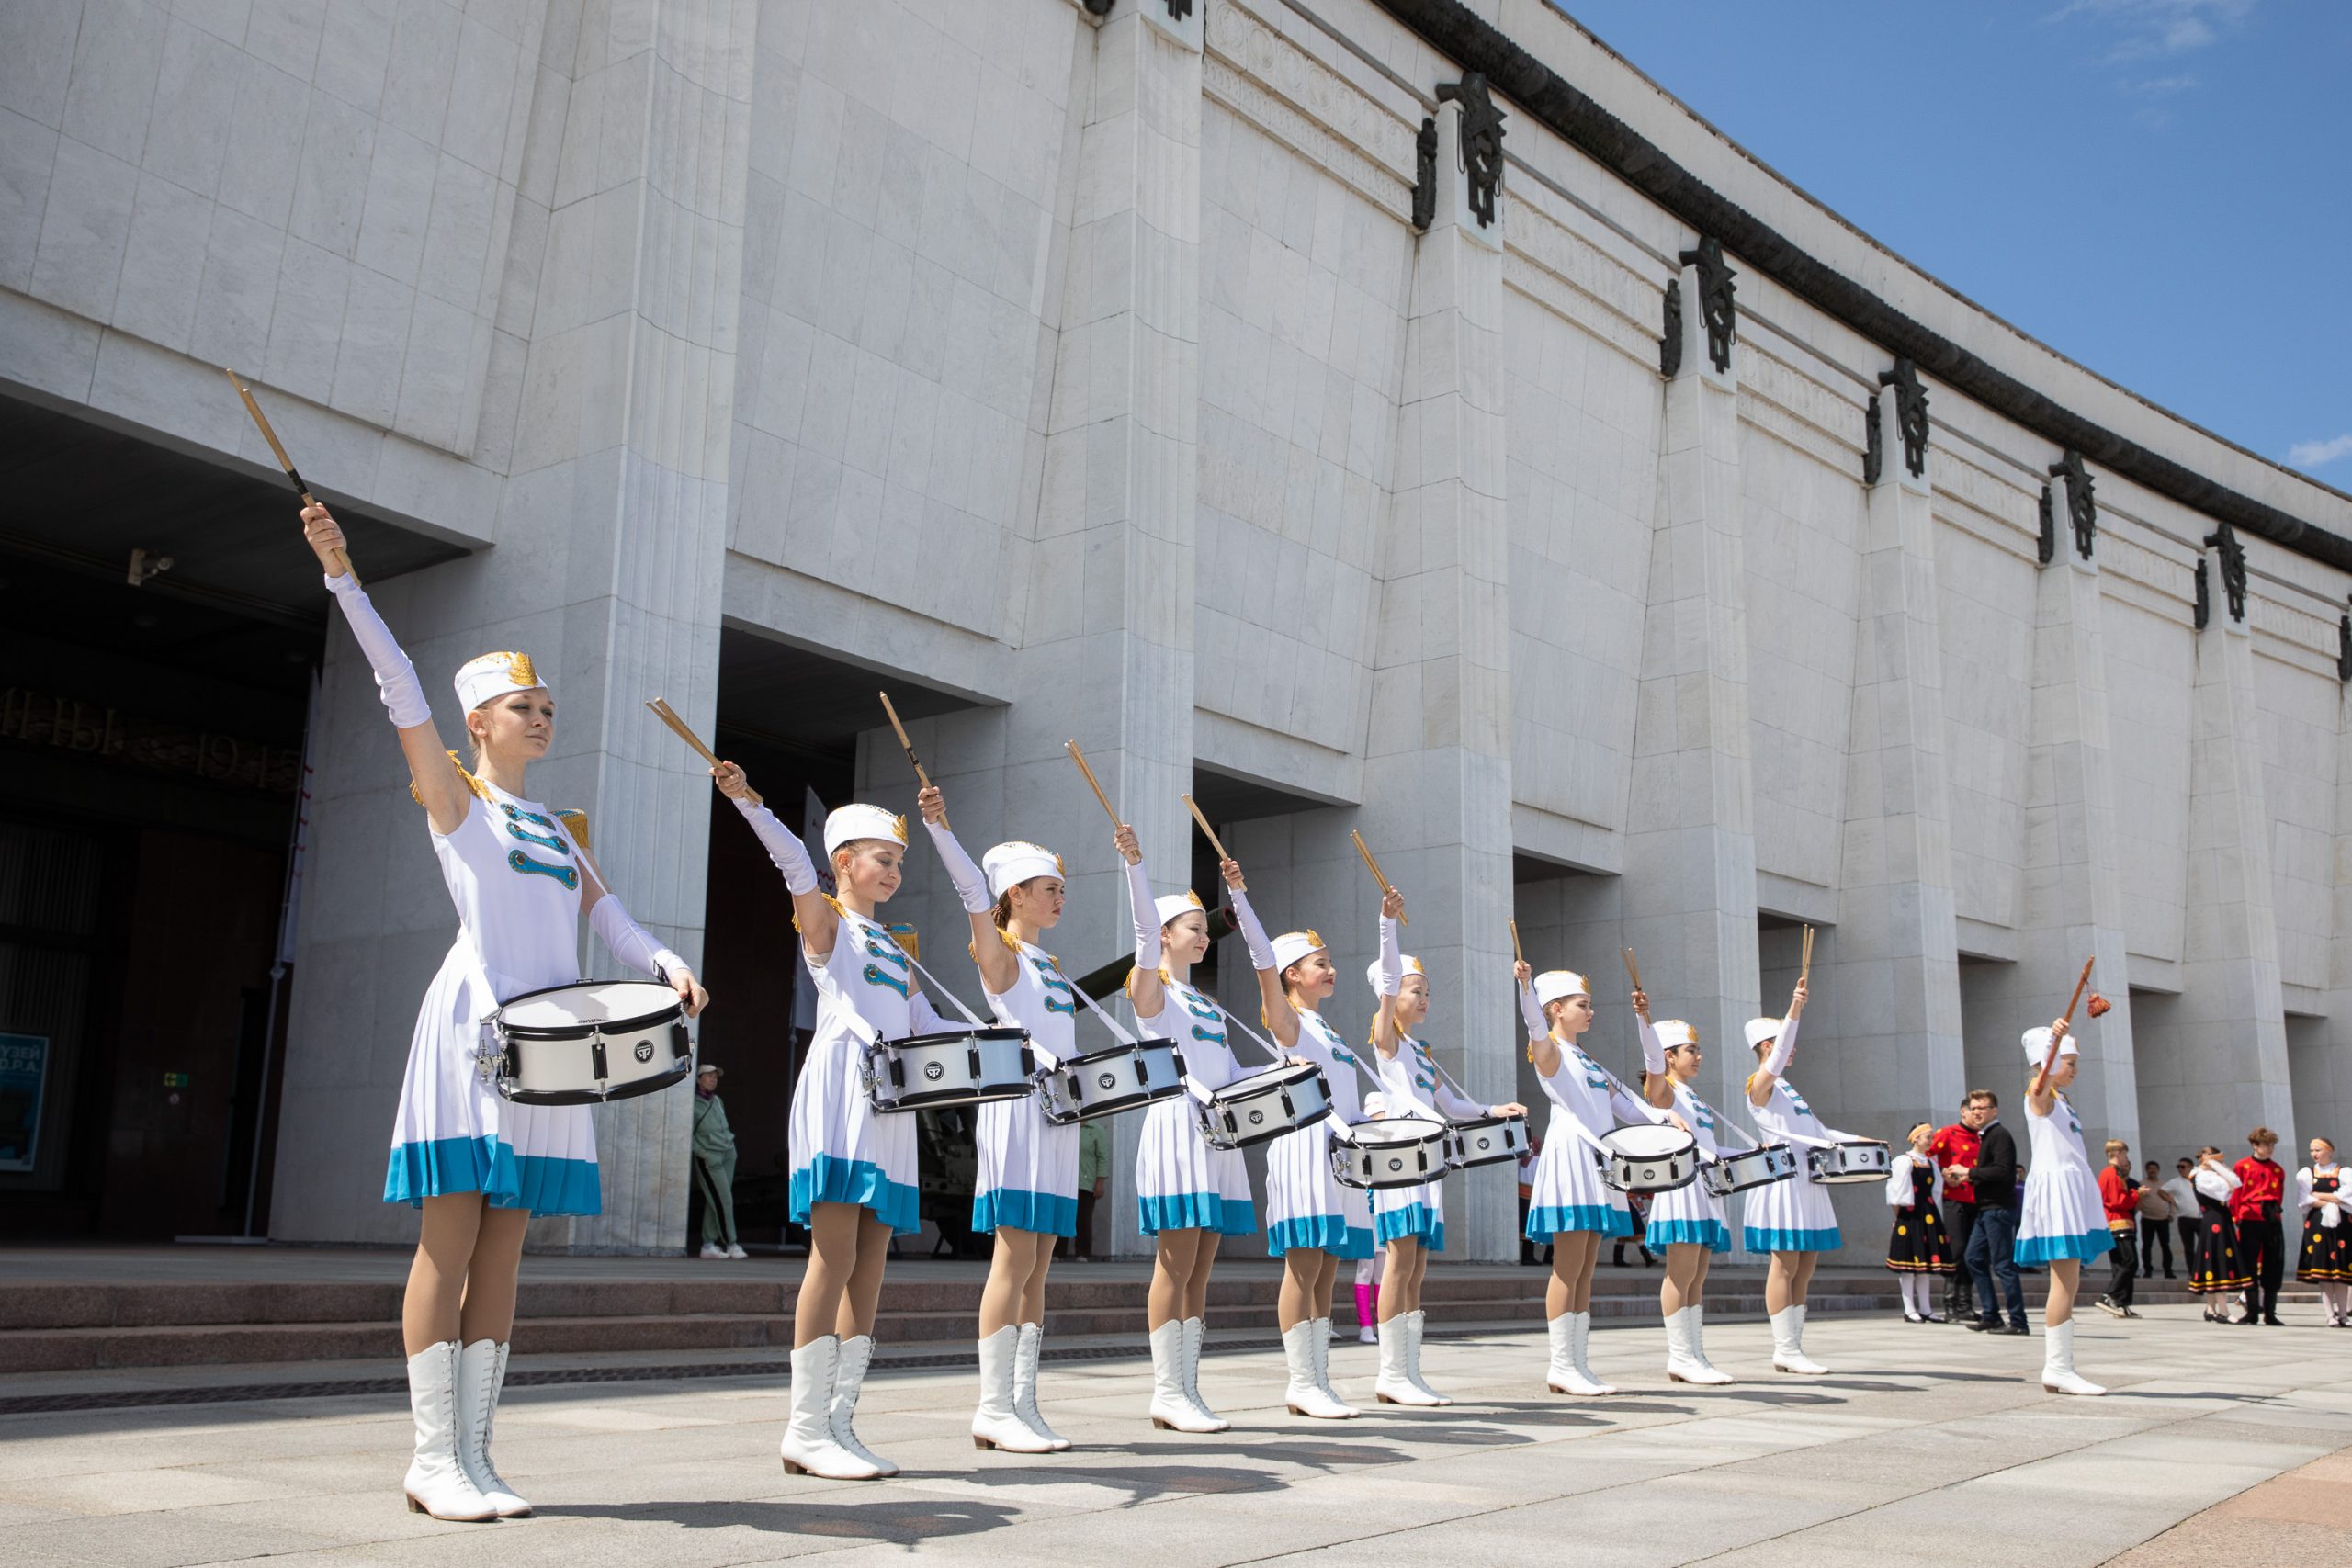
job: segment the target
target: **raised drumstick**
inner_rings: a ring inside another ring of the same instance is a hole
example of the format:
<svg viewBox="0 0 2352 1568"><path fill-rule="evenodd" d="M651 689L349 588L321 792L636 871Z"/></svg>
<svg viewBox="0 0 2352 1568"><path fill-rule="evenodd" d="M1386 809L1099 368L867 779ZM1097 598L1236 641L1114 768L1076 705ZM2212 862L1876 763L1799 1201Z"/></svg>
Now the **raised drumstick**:
<svg viewBox="0 0 2352 1568"><path fill-rule="evenodd" d="M318 504L250 390L230 367L223 367L224 373L229 378L305 507ZM338 575L349 575L357 581L345 551L338 547L333 553L342 570Z"/></svg>
<svg viewBox="0 0 2352 1568"><path fill-rule="evenodd" d="M662 698L649 700L645 705L668 727L714 768L721 765L722 760L695 734ZM763 805L763 799L746 783L746 796L754 807Z"/></svg>
<svg viewBox="0 0 2352 1568"><path fill-rule="evenodd" d="M1179 796L1183 802L1217 855L1221 863L1232 858L1226 851L1213 828L1189 794L1182 794Z"/></svg>
<svg viewBox="0 0 2352 1568"><path fill-rule="evenodd" d="M1638 966L1634 949L1629 946L1622 948L1623 962L1634 990L1645 990L1638 970Z"/></svg>
<svg viewBox="0 0 2352 1568"><path fill-rule="evenodd" d="M1124 825L1074 739L1065 742L1066 750L1076 763L1115 828Z"/></svg>
<svg viewBox="0 0 2352 1568"><path fill-rule="evenodd" d="M1513 948L1515 963L1524 963L1520 936L1515 918L1509 919L1508 923Z"/></svg>
<svg viewBox="0 0 2352 1568"><path fill-rule="evenodd" d="M927 790L933 787L925 771L914 750L887 691L877 694L898 739L915 772L921 787ZM946 826L946 818L943 812L942 825Z"/></svg>
<svg viewBox="0 0 2352 1568"><path fill-rule="evenodd" d="M1393 886L1386 878L1360 833L1351 829L1351 838L1358 852L1385 896L1394 892ZM1409 916L1402 916L1399 919L1399 925L1409 924Z"/></svg>

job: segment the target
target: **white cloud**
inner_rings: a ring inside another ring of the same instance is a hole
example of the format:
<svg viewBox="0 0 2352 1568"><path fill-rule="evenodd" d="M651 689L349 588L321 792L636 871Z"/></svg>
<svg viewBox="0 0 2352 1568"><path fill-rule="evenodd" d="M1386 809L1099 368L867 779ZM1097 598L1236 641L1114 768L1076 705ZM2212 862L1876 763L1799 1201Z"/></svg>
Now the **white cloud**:
<svg viewBox="0 0 2352 1568"><path fill-rule="evenodd" d="M2222 31L2237 26L2251 11L2258 0L2070 0L2044 19L2054 23L2082 17L2120 34L2105 58L2109 64L2184 55L2210 47L2219 40Z"/></svg>
<svg viewBox="0 0 2352 1568"><path fill-rule="evenodd" d="M2296 443L2290 448L2289 460L2297 467L2317 468L2352 455L2352 432L2327 440Z"/></svg>
<svg viewBox="0 0 2352 1568"><path fill-rule="evenodd" d="M2128 96L2160 97L2194 90L2199 86L2199 79L2193 75L2182 74L2118 84L2118 91Z"/></svg>

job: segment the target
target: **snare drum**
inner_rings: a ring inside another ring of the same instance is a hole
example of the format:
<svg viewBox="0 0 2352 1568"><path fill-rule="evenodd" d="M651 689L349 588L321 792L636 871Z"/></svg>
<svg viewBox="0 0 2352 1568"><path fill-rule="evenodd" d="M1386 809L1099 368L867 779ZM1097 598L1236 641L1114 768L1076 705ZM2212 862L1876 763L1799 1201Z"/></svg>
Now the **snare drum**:
<svg viewBox="0 0 2352 1568"><path fill-rule="evenodd" d="M1884 1182L1892 1168L1889 1144L1873 1140L1850 1140L1808 1150L1806 1160L1810 1179L1816 1183L1832 1185Z"/></svg>
<svg viewBox="0 0 2352 1568"><path fill-rule="evenodd" d="M1398 1117L1353 1122L1341 1134L1334 1134L1329 1154L1333 1179L1342 1185L1366 1190L1418 1186L1442 1178L1448 1168L1445 1147L1453 1135L1445 1123L1416 1117Z"/></svg>
<svg viewBox="0 0 2352 1568"><path fill-rule="evenodd" d="M1045 1115L1056 1123L1068 1124L1106 1116L1170 1098L1183 1092L1184 1062L1173 1041L1148 1038L1132 1044L1116 1044L1065 1060L1040 1075L1039 1091Z"/></svg>
<svg viewBox="0 0 2352 1568"><path fill-rule="evenodd" d="M1208 1103L1197 1107L1196 1115L1203 1137L1213 1148L1241 1149L1269 1141L1326 1119L1330 1104L1328 1085L1319 1069L1309 1063L1272 1067L1238 1079L1213 1093Z"/></svg>
<svg viewBox="0 0 2352 1568"><path fill-rule="evenodd" d="M1025 1031L1002 1027L945 1032L876 1043L867 1049L861 1071L869 1101L877 1112L899 1112L1020 1099L1034 1089L1035 1062Z"/></svg>
<svg viewBox="0 0 2352 1568"><path fill-rule="evenodd" d="M1453 1122L1447 1156L1449 1166L1462 1169L1507 1161L1517 1162L1530 1144L1524 1115L1487 1116Z"/></svg>
<svg viewBox="0 0 2352 1568"><path fill-rule="evenodd" d="M1599 1140L1609 1152L1602 1177L1609 1186L1620 1191L1664 1192L1690 1185L1697 1176L1699 1162L1696 1141L1692 1134L1666 1124L1638 1124L1617 1128Z"/></svg>
<svg viewBox="0 0 2352 1568"><path fill-rule="evenodd" d="M1718 1198L1791 1179L1797 1173L1800 1165L1793 1150L1784 1144L1769 1144L1736 1155L1726 1155L1702 1168L1702 1180L1707 1193Z"/></svg>
<svg viewBox="0 0 2352 1568"><path fill-rule="evenodd" d="M496 1046L494 1084L501 1097L519 1104L582 1105L652 1093L683 1080L690 1075L692 1052L683 1007L675 990L667 985L639 981L590 981L524 993L501 1007L486 1025Z"/></svg>

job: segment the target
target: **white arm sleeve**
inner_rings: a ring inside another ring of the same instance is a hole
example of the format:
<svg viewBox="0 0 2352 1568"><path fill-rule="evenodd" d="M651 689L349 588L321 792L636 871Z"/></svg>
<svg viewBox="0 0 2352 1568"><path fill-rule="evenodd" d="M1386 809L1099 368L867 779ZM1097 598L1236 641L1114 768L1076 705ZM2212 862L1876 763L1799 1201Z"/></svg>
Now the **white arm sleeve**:
<svg viewBox="0 0 2352 1568"><path fill-rule="evenodd" d="M1451 1120L1462 1120L1484 1117L1490 1113L1489 1108L1472 1100L1455 1090L1450 1083L1441 1077L1434 1091L1437 1108L1443 1116Z"/></svg>
<svg viewBox="0 0 2352 1568"><path fill-rule="evenodd" d="M1930 1162L1933 1178L1931 1194L1931 1201L1939 1214L1944 1195L1945 1183L1942 1168Z"/></svg>
<svg viewBox="0 0 2352 1568"><path fill-rule="evenodd" d="M1763 1062L1763 1070L1777 1078L1784 1075L1792 1058L1800 1021L1797 1018L1788 1017L1783 1019L1775 1043Z"/></svg>
<svg viewBox="0 0 2352 1568"><path fill-rule="evenodd" d="M816 871L802 842L763 805L756 806L741 797L733 802L770 855L773 863L780 871L789 892L797 897L815 891L819 885Z"/></svg>
<svg viewBox="0 0 2352 1568"><path fill-rule="evenodd" d="M1367 1117L1377 1119L1385 1118L1386 1114L1386 1103L1385 1092L1375 1089L1365 1093L1363 1099L1363 1110Z"/></svg>
<svg viewBox="0 0 2352 1568"><path fill-rule="evenodd" d="M1666 1112L1634 1097L1621 1086L1611 1085L1611 1102L1612 1111L1620 1122L1633 1123L1659 1122Z"/></svg>
<svg viewBox="0 0 2352 1568"><path fill-rule="evenodd" d="M2296 1174L2297 1210L2307 1210L2314 1206L2316 1201L2313 1192L2313 1175L2310 1167L2299 1168Z"/></svg>
<svg viewBox="0 0 2352 1568"><path fill-rule="evenodd" d="M1231 889L1231 903L1250 953L1254 970L1272 971L1276 968L1271 941L1244 892Z"/></svg>
<svg viewBox="0 0 2352 1568"><path fill-rule="evenodd" d="M1891 1208L1901 1208L1910 1203L1912 1190L1911 1169L1915 1157L1907 1152L1894 1158L1883 1191L1884 1201Z"/></svg>
<svg viewBox="0 0 2352 1568"><path fill-rule="evenodd" d="M1648 1021L1637 1019L1638 1032L1643 1052L1645 1070L1653 1075L1663 1075L1666 1070L1666 1055L1662 1042Z"/></svg>
<svg viewBox="0 0 2352 1568"><path fill-rule="evenodd" d="M325 580L327 589L334 595L359 647L373 670L381 700L396 728L408 728L431 722L431 711L413 666L353 574Z"/></svg>
<svg viewBox="0 0 2352 1568"><path fill-rule="evenodd" d="M926 822L926 828L956 890L963 908L970 915L989 913L991 904L985 877L962 847L951 829L944 825Z"/></svg>
<svg viewBox="0 0 2352 1568"><path fill-rule="evenodd" d="M930 1002L926 995L919 987L909 997L909 1014L910 1030L915 1035L947 1032L962 1028L960 1021L944 1019Z"/></svg>
<svg viewBox="0 0 2352 1568"><path fill-rule="evenodd" d="M1549 1029L1544 1019L1541 1009L1537 1003L1531 985L1522 983L1518 987L1519 1000L1529 1039L1532 1041L1541 1041L1547 1037Z"/></svg>
<svg viewBox="0 0 2352 1568"><path fill-rule="evenodd" d="M1136 970L1148 974L1159 968L1162 955L1161 929L1157 919L1157 907L1150 891L1145 865L1139 861L1125 867L1135 938L1135 962Z"/></svg>
<svg viewBox="0 0 2352 1568"><path fill-rule="evenodd" d="M593 930L616 959L632 968L665 982L673 981L678 975L692 973L683 957L663 946L634 920L617 897L608 889L591 910L590 922Z"/></svg>
<svg viewBox="0 0 2352 1568"><path fill-rule="evenodd" d="M1381 994L1385 997L1397 996L1401 988L1402 959L1397 923L1384 914L1380 919L1378 956L1381 976Z"/></svg>

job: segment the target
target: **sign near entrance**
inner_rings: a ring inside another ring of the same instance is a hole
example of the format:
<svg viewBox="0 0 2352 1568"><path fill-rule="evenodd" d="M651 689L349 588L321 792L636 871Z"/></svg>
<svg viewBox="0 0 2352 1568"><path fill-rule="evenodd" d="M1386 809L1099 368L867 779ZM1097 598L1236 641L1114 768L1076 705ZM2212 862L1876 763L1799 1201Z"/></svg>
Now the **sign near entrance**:
<svg viewBox="0 0 2352 1568"><path fill-rule="evenodd" d="M0 1171L28 1172L34 1168L45 1078L50 1058L50 1040L46 1037L0 1032Z"/></svg>

